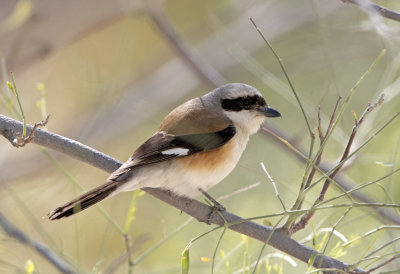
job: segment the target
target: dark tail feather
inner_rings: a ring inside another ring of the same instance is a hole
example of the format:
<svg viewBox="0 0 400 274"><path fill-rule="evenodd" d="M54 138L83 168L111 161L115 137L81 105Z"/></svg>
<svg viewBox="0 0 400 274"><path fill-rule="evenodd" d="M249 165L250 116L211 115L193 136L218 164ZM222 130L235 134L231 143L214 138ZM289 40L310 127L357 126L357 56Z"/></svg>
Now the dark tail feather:
<svg viewBox="0 0 400 274"><path fill-rule="evenodd" d="M51 220L59 219L61 218L70 216L83 210L93 205L109 196L113 192L115 191L117 187L120 183L113 181L108 181L108 182L92 190L91 190L75 199L69 202L62 206L57 208L48 214L48 218Z"/></svg>

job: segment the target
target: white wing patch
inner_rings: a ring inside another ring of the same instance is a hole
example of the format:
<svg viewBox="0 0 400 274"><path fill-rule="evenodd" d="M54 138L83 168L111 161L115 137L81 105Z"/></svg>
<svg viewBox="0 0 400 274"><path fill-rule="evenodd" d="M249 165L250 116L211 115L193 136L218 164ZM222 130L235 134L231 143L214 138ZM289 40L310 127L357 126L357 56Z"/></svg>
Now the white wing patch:
<svg viewBox="0 0 400 274"><path fill-rule="evenodd" d="M165 150L161 152L162 154L167 155L171 155L184 156L188 155L189 149L185 148L174 148L166 150Z"/></svg>

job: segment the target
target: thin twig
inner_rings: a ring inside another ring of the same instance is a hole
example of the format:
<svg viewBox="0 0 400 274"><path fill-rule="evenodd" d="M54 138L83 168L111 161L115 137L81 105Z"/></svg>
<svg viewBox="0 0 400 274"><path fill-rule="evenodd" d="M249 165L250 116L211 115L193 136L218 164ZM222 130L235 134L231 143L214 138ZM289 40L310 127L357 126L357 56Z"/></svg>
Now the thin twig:
<svg viewBox="0 0 400 274"><path fill-rule="evenodd" d="M227 229L227 227L225 227L224 226L223 231L220 236L218 240L215 248L214 251L212 258L211 270L211 274L215 273L214 272L214 268L216 259L216 254L221 242L224 235Z"/></svg>
<svg viewBox="0 0 400 274"><path fill-rule="evenodd" d="M391 177L396 173L400 171L400 168L398 168L394 170L375 180L371 181L367 183L352 187L351 189L346 190L346 193L342 193L334 197L327 200L325 200L318 205L321 205L326 204L330 202L338 199L346 195L352 194L354 197L358 190L362 190L361 189L378 183L378 182ZM400 225L400 222L396 222L396 220L393 220L393 223ZM368 203L373 203L373 201L369 201ZM393 203L395 202L391 201L392 204L395 204ZM353 192L356 192L354 195ZM380 214L377 215L380 216Z"/></svg>
<svg viewBox="0 0 400 274"><path fill-rule="evenodd" d="M253 269L252 274L255 274L260 261L265 248L268 243L269 239L268 237L263 245L261 249L258 257ZM278 226L283 219L284 217L283 215L276 223L273 227L273 231L276 231L278 228ZM272 233L271 235L273 235Z"/></svg>
<svg viewBox="0 0 400 274"><path fill-rule="evenodd" d="M21 133L19 132L17 133L15 138L12 141L13 146L18 147L22 147L29 143L33 140L35 131L36 131L38 127L44 127L48 122L50 115L46 115L48 116L43 120L41 122L35 123L31 131L27 137L25 133Z"/></svg>
<svg viewBox="0 0 400 274"><path fill-rule="evenodd" d="M128 273L130 274L132 273L132 269L134 265L133 261L131 257L132 256L131 247L130 237L126 232L124 235L124 240L126 247L126 251L128 258Z"/></svg>
<svg viewBox="0 0 400 274"><path fill-rule="evenodd" d="M334 121L338 106L342 98L343 97L339 97L336 103L330 119L325 135L323 135L321 127L320 110L318 110L318 129L320 141L320 150L319 155L316 160L315 165L319 166L321 161L322 155L324 148L323 144L325 140L330 133ZM310 173L308 178L304 189L308 188L310 186L311 182L313 179L317 170L314 166L312 170ZM303 198L303 199L299 204L299 206L295 209L300 209L304 201L305 197L305 194Z"/></svg>
<svg viewBox="0 0 400 274"><path fill-rule="evenodd" d="M380 264L375 267L368 270L367 273L372 273L376 270L386 265L395 260L400 258L400 255L396 255L391 258Z"/></svg>
<svg viewBox="0 0 400 274"><path fill-rule="evenodd" d="M328 236L328 239L326 239L324 246L322 250L322 253L325 254L329 244L330 240L334 234L335 231L337 227L344 219L346 215L350 212L353 207L348 207L344 213L337 221L332 227L330 232Z"/></svg>
<svg viewBox="0 0 400 274"><path fill-rule="evenodd" d="M318 130L320 142L320 146L315 160L314 162L309 161L312 165L312 168L307 177L306 181L303 180L300 187L298 196L291 209L301 209L306 196L305 190L309 187L315 175L316 171L320 171L319 166L322 158L323 150L324 150L326 141L332 130L337 110L341 97L339 97L336 103L333 111L331 115L330 121L327 129L325 135L323 135L322 130L320 115L320 109L318 109ZM296 224L296 216L291 216L293 217L289 217L282 229L286 233L290 234L294 233L293 228ZM334 179L327 176L327 180L331 181ZM307 165L307 171L309 168Z"/></svg>
<svg viewBox="0 0 400 274"><path fill-rule="evenodd" d="M390 229L396 230L400 230L400 228L399 226L391 225L382 225L380 226L375 228L367 232L360 236L354 238L347 242L343 243L343 246L349 246L356 242L373 234L379 232L383 230L392 230ZM376 251L375 251L365 256L368 257L373 256Z"/></svg>
<svg viewBox="0 0 400 274"><path fill-rule="evenodd" d="M375 59L371 65L369 67L363 74L356 83L350 90L348 94L345 99L343 104L339 110L337 116L332 124L332 128L328 133L320 147L323 147L324 147L328 139L329 139L337 125L343 114L347 106L354 95L356 91L360 85L365 79L374 69L379 62L386 53L386 49L383 49ZM314 162L319 156L319 155L322 151L322 149L320 148L318 152L314 157Z"/></svg>
<svg viewBox="0 0 400 274"><path fill-rule="evenodd" d="M381 6L368 0L340 0L345 3L350 3L358 6L362 9L368 11L378 13L382 16L386 18L391 19L396 21L400 21L400 13L394 11Z"/></svg>
<svg viewBox="0 0 400 274"><path fill-rule="evenodd" d="M346 158L341 161L335 166L329 170L319 179L317 181L310 185L310 187L306 190L309 190L315 186L321 181L325 178L328 178L331 182L335 182L336 184L336 181L329 178L328 174L330 174L340 166L341 166L350 159L362 149L369 143L389 125L396 119L400 116L400 111L394 115L381 127L376 132L369 136L369 138L362 143L362 144L349 154ZM346 192L345 195L347 195Z"/></svg>
<svg viewBox="0 0 400 274"><path fill-rule="evenodd" d="M345 149L343 153L341 158L340 163L337 167L329 176L330 179L333 179L338 173L343 165L345 161L344 160L349 157L351 147L358 129L364 120L365 116L375 108L380 105L383 101L383 93L373 105L369 104L361 116L358 120L356 120L351 133ZM313 210L308 212L295 224L291 227L290 232L294 233L304 228L315 213L315 210ZM329 187L331 181L327 178L325 181L321 191L318 197L314 203L314 207L315 206L322 202Z"/></svg>
<svg viewBox="0 0 400 274"><path fill-rule="evenodd" d="M133 266L137 265L140 262L153 252L158 249L161 245L174 236L179 232L185 227L191 223L194 219L190 217L183 223L171 232L165 236L155 244L149 248L140 255L135 259L132 262ZM119 267L123 264L128 257L129 255L127 251L125 250L122 254L115 259L107 268L104 272L104 274L110 274L116 272Z"/></svg>
<svg viewBox="0 0 400 274"><path fill-rule="evenodd" d="M59 270L63 273L78 273L72 269L70 265L57 255L51 251L48 247L32 239L31 239L15 226L6 219L2 213L0 213L0 225L5 232L6 232L8 236L13 238L24 244L25 244L33 248L40 254L49 262Z"/></svg>
<svg viewBox="0 0 400 274"><path fill-rule="evenodd" d="M281 204L284 211L286 211L286 208L283 201L280 196L279 192L275 183L273 179L267 170L264 164L264 163L261 162L261 165L263 170L266 174L268 178L273 186L274 187L275 195L279 200Z"/></svg>
<svg viewBox="0 0 400 274"><path fill-rule="evenodd" d="M326 139L331 130L334 123L337 110L340 102L342 98L340 95L337 100L332 114L331 117L328 127L326 131L326 133L324 137L324 139Z"/></svg>
<svg viewBox="0 0 400 274"><path fill-rule="evenodd" d="M298 103L304 117L311 138L313 138L313 134L309 120L306 114L302 103L288 75L284 66L281 58L280 57L273 48L268 39L264 36L263 32L259 29L255 22L251 17L250 20L256 29L259 34L263 39L274 55L278 62L283 72L285 77L288 82L291 89Z"/></svg>
<svg viewBox="0 0 400 274"><path fill-rule="evenodd" d="M217 200L225 200L234 196L242 193L257 187L262 183L260 183L259 182L239 189L225 195L223 195L217 198Z"/></svg>
<svg viewBox="0 0 400 274"><path fill-rule="evenodd" d="M322 131L321 121L321 117L320 112L321 110L319 105L318 107L317 113L318 125L318 133L320 141L320 143L322 143L324 138Z"/></svg>
<svg viewBox="0 0 400 274"><path fill-rule="evenodd" d="M329 177L333 179L340 170L344 163L343 160L345 160L348 156L356 134L359 127L364 120L365 116L375 108L380 105L383 101L383 99L384 95L382 94L377 101L377 102L372 105L368 105L368 106L359 119L355 121L355 125L354 125L348 142L344 152L340 161L342 163L338 168L337 167ZM317 202L318 203L324 200L324 197L328 188L330 184L330 180L326 180L319 196Z"/></svg>
<svg viewBox="0 0 400 274"><path fill-rule="evenodd" d="M12 84L8 82L8 86L11 92L13 93L17 100L21 114L22 120L24 125L23 130L23 131L22 135L25 136L26 134L26 118L24 112L19 95L18 90L16 86L15 79L13 73L11 73L12 83Z"/></svg>

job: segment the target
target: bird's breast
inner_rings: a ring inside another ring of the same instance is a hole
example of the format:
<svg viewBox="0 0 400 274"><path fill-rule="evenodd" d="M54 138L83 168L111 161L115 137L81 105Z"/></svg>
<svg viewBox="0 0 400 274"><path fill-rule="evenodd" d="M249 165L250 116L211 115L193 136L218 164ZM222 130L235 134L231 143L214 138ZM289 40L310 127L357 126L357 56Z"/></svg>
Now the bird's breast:
<svg viewBox="0 0 400 274"><path fill-rule="evenodd" d="M209 151L197 153L186 157L181 158L177 161L181 167L189 173L200 175L198 176L208 177L212 181L219 182L231 172L238 162L248 142L248 136L242 136L238 133L228 142L219 148Z"/></svg>
<svg viewBox="0 0 400 274"><path fill-rule="evenodd" d="M219 148L209 151L204 152L200 152L190 156L179 159L179 163L183 169L187 170L200 171L210 171L215 170L232 163L236 163L240 157L242 151L238 151L240 148L233 138L228 142Z"/></svg>

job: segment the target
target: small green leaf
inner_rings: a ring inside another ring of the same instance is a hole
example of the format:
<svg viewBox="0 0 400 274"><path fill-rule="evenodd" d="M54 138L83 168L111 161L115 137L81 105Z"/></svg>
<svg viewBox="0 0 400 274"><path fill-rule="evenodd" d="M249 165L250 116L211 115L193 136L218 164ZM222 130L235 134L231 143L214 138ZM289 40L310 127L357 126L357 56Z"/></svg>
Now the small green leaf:
<svg viewBox="0 0 400 274"><path fill-rule="evenodd" d="M352 113L355 121L359 120L358 119L356 112L353 110L352 109Z"/></svg>
<svg viewBox="0 0 400 274"><path fill-rule="evenodd" d="M25 265L25 270L27 274L33 274L35 271L35 267L31 259L28 259Z"/></svg>
<svg viewBox="0 0 400 274"><path fill-rule="evenodd" d="M44 84L39 82L39 84L38 82L36 86L37 88L40 92L45 93L45 85Z"/></svg>
<svg viewBox="0 0 400 274"><path fill-rule="evenodd" d="M136 208L136 203L139 191L137 189L133 194L131 202L127 215L125 222L125 226L124 227L125 233L129 233L131 225L135 218Z"/></svg>
<svg viewBox="0 0 400 274"><path fill-rule="evenodd" d="M188 274L189 272L189 249L188 247L186 248L185 249L182 254L181 260L182 270L182 274Z"/></svg>
<svg viewBox="0 0 400 274"><path fill-rule="evenodd" d="M272 228L273 225L271 221L267 219L264 219L263 222L264 225L267 226L271 226Z"/></svg>
<svg viewBox="0 0 400 274"><path fill-rule="evenodd" d="M16 95L13 85L8 81L7 80L7 85L10 91L15 95Z"/></svg>
<svg viewBox="0 0 400 274"><path fill-rule="evenodd" d="M376 164L380 166L387 167L393 167L393 164L392 163L388 163L376 161Z"/></svg>

